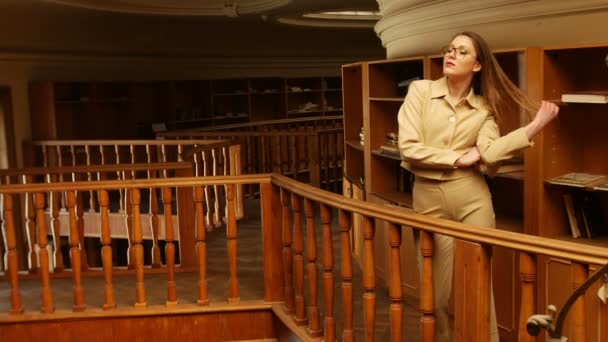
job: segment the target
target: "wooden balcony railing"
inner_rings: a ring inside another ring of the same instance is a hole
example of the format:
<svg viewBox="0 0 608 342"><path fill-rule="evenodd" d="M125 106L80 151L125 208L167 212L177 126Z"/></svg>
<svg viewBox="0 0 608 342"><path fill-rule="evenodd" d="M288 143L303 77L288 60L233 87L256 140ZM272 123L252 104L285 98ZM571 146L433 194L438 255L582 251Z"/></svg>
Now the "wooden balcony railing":
<svg viewBox="0 0 608 342"><path fill-rule="evenodd" d="M260 131L235 131L167 132L163 134L163 139L224 139L237 142L242 146L241 153L241 174L253 174L271 172L281 174L319 188L338 193L342 191L342 163L344 158L343 137L343 128L308 128L302 129L295 129ZM256 187L249 187L248 191L250 195L258 191Z"/></svg>
<svg viewBox="0 0 608 342"><path fill-rule="evenodd" d="M109 243L107 215L101 214L103 269L105 283L103 313L96 312L95 317L144 314L147 309L146 290L146 269L142 260L141 190L151 188L164 189L166 211L172 210L168 187L189 189L195 200L195 229L189 233L195 235L198 267L196 289L198 310L209 310L209 290L223 284L208 283L207 272L208 257L202 195L206 187L222 185L227 187L228 213L226 236L227 256L213 255L214 258L226 258L227 292L225 299L234 311L247 306L240 300L240 291L247 285L238 281L239 255L243 247L239 240L239 229L235 216L234 190L237 185L256 183L260 188L260 201L263 272L263 292L258 299L302 340L354 340L355 313L362 310L365 341L378 339L375 329L377 325L376 314L381 310L390 313L390 340L401 341L408 332L403 329L404 304L401 283L402 271L400 263L401 227L408 226L420 231L422 256L420 304L422 341L434 341L434 317L432 269L432 234L441 234L451 236L463 241L465 253L456 253L456 274L466 266L466 276L456 283L456 298L454 323L456 341L488 341L489 335L490 275L487 269L490 258L490 246L497 246L521 252L522 298L520 320L523 326L529 316L536 312L534 259L538 255L557 257L572 263L573 289L583 283L595 265L608 263L608 249L588 246L582 248L575 243L491 229L484 229L346 198L279 175L260 174L234 177L201 177L67 183L0 185L2 200L2 227L6 242L8 266L5 276L9 285L7 292L10 308L0 314L0 338L18 328L19 322L34 320L32 311L24 313L17 260L14 202L20 194L34 193L40 265L41 314L35 320L53 319L55 309L46 249L47 231L43 213L49 193L67 192L70 217L70 245L73 271L73 313L61 313L62 317L78 318L90 310L81 293L88 283L83 281L78 262L80 250L75 207L75 192L94 191L101 200L103 212L107 212L106 196L109 190L124 189L130 194L133 223L135 274L136 311L116 305L113 281L112 249ZM391 255L389 293L390 303L379 308L378 292L382 289L377 283L374 271L376 219L389 222L390 240L384 242ZM192 305L181 304L175 278L173 226L167 224L166 305L169 309L161 312L165 315L181 312L198 312ZM353 213L363 216L364 253L361 286L355 282L349 234ZM585 341L586 310L584 301L581 297L575 304L575 309L568 321L572 341ZM463 289L473 287L475 291L475 297L464 297ZM361 307L355 307L355 291L361 292ZM525 334L525 328L520 330L520 340L535 340ZM331 232L337 219L340 232ZM343 303L336 307L338 296Z"/></svg>

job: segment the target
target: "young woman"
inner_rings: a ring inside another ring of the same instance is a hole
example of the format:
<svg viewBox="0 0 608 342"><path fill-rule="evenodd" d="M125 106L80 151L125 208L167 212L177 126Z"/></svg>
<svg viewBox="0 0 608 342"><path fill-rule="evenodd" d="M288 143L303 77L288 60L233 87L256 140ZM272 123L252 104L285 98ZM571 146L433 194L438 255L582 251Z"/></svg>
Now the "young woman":
<svg viewBox="0 0 608 342"><path fill-rule="evenodd" d="M463 32L455 35L449 45L442 49L444 77L435 81L423 80L412 82L398 116L399 132L398 137L402 166L415 175L413 190L413 210L419 213L484 227L495 227L495 217L489 189L478 167L482 163L491 168L504 160L510 159L523 149L532 145L531 140L548 123L557 116L559 110L556 105L544 101L538 106L534 106L518 88L505 75L482 37L472 32ZM433 264L436 310L436 341L452 341L448 315L448 302L451 291L453 263L453 238L435 234ZM536 113L530 123L501 137L498 126L503 116L520 113L502 113L498 110L508 101L514 101L530 114ZM492 341L498 342L498 333L492 300L491 333Z"/></svg>

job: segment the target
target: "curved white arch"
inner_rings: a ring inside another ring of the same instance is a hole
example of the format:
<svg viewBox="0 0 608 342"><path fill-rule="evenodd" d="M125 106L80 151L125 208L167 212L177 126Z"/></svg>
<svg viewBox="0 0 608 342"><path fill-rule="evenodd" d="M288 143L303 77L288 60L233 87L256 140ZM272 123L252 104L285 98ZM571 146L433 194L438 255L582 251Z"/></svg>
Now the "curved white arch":
<svg viewBox="0 0 608 342"><path fill-rule="evenodd" d="M608 38L606 27L608 20L608 0L495 0L473 1L441 0L378 0L383 17L374 28L387 50L387 57L392 58L437 52L438 47L446 43L454 33L465 30L473 30L485 37L493 48L511 48L533 46L607 42Z"/></svg>

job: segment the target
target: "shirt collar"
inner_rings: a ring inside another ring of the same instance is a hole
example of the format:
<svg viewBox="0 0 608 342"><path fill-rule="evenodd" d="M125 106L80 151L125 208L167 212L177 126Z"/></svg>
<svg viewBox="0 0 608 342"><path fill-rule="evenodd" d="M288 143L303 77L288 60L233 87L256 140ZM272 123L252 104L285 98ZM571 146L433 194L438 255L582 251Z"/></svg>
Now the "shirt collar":
<svg viewBox="0 0 608 342"><path fill-rule="evenodd" d="M431 98L439 98L447 96L448 94L447 78L445 76L441 78L432 82L431 87ZM469 105L477 109L480 109L482 100L482 97L475 94L472 86L465 98Z"/></svg>

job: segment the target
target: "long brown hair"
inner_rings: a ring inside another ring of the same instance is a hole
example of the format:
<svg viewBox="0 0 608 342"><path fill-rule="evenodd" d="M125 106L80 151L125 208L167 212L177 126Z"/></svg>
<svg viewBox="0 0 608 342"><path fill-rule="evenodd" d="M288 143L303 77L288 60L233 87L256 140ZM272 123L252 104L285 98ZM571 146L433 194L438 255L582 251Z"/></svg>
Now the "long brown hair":
<svg viewBox="0 0 608 342"><path fill-rule="evenodd" d="M453 35L453 39L458 36L465 36L470 38L473 42L478 61L482 67L480 72L475 73L473 80L473 88L475 93L483 97L493 114L499 126L501 125L504 116L511 113L501 113L500 108L505 108L509 101L514 102L526 111L529 119L538 109L540 105L533 102L515 85L511 81L501 68L485 40L475 32L465 31Z"/></svg>

